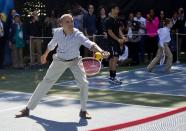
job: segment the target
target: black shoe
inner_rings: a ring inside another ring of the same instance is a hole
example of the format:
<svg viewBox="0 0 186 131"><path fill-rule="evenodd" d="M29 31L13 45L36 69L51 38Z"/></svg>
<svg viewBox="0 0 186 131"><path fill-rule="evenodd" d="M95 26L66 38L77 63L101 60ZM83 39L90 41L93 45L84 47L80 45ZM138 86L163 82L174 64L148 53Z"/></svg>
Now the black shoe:
<svg viewBox="0 0 186 131"><path fill-rule="evenodd" d="M82 118L87 119L91 119L92 118L88 112L86 111L80 111L79 116Z"/></svg>
<svg viewBox="0 0 186 131"><path fill-rule="evenodd" d="M23 109L22 110L15 114L15 118L24 117L30 116L29 115L29 109L27 107Z"/></svg>
<svg viewBox="0 0 186 131"><path fill-rule="evenodd" d="M170 69L166 69L165 72L165 73L170 74L171 72L171 70Z"/></svg>
<svg viewBox="0 0 186 131"><path fill-rule="evenodd" d="M122 83L122 81L116 78L110 77L109 80L109 82L113 83L111 84L121 85Z"/></svg>
<svg viewBox="0 0 186 131"><path fill-rule="evenodd" d="M147 72L152 72L152 69L151 69L147 67L147 69L146 67Z"/></svg>

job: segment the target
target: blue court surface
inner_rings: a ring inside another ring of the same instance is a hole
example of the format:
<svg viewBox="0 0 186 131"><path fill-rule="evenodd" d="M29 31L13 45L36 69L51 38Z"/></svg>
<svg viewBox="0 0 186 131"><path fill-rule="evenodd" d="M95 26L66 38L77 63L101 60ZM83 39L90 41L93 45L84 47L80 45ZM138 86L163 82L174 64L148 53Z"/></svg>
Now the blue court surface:
<svg viewBox="0 0 186 131"><path fill-rule="evenodd" d="M29 117L18 118L14 118L14 114L18 111L24 107L29 98L30 98L31 94L27 93L13 92L0 92L0 131L86 131L98 128L117 124L135 120L143 118L149 116L154 115L172 110L172 108L164 108L145 106L132 105L126 104L114 103L99 101L88 101L88 110L90 114L94 117L90 120L81 119L78 115L80 108L79 100L67 98L56 96L45 97L35 109L31 113Z"/></svg>
<svg viewBox="0 0 186 131"><path fill-rule="evenodd" d="M119 124L137 120L169 111L174 110L174 108L167 108L137 105L116 103L100 101L88 101L88 112L94 117L90 120L81 119L79 116L80 107L80 103L78 99L62 97L58 95L48 96L44 97L36 109L34 109L29 117L19 118L14 118L15 113L24 107L31 95L30 93L25 93L9 91L7 92L0 92L0 131L85 131ZM186 65L174 65L172 68L172 72L168 74L164 73L163 69L160 65L151 73L148 72L143 68L135 70L119 72L118 77L122 80L123 84L121 85L111 85L106 75L91 77L89 78L90 84L90 88L104 90L111 90L129 92L136 92L154 94L159 94L175 96L186 96ZM75 81L62 81L62 82L55 84L61 88L66 87L74 88L78 86L76 86ZM184 131L185 131L186 125L184 125Z"/></svg>
<svg viewBox="0 0 186 131"><path fill-rule="evenodd" d="M136 92L154 94L159 94L175 96L186 96L186 66L185 64L175 65L172 67L172 71L169 73L165 73L164 70L163 66L157 66L153 72L147 72L145 68L141 68L136 70L119 72L117 75L121 80L124 83L121 85L114 85L109 82L108 76L102 75L104 76L91 77L88 79L90 83L89 82L89 87L94 89L107 90L111 90L129 92ZM63 81L56 84L57 86L66 87L77 87L75 81Z"/></svg>

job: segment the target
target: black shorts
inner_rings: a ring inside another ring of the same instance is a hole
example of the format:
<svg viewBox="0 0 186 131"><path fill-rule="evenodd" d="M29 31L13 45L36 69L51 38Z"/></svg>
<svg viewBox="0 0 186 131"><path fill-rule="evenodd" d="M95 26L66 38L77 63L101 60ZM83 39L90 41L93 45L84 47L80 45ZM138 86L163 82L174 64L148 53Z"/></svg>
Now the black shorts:
<svg viewBox="0 0 186 131"><path fill-rule="evenodd" d="M120 54L121 56L121 52L120 45L117 43L113 44L109 44L108 50L110 53L110 58L115 57L119 57Z"/></svg>

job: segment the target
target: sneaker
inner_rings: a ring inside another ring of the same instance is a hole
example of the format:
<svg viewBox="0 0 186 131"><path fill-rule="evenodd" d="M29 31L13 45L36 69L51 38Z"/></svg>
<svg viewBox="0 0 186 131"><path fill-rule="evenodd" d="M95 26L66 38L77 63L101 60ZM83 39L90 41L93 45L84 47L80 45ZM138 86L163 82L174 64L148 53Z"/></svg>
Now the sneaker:
<svg viewBox="0 0 186 131"><path fill-rule="evenodd" d="M122 83L122 81L116 78L110 77L109 79L111 83L119 85L123 84Z"/></svg>
<svg viewBox="0 0 186 131"><path fill-rule="evenodd" d="M80 117L86 119L91 119L92 118L90 114L86 111L82 111L82 109L79 114Z"/></svg>

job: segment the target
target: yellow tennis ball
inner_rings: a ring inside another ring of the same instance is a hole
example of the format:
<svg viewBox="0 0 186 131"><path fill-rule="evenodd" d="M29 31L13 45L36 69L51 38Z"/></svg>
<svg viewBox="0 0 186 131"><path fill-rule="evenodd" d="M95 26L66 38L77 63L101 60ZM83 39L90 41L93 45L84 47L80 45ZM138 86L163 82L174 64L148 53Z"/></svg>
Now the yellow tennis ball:
<svg viewBox="0 0 186 131"><path fill-rule="evenodd" d="M1 80L5 80L7 78L5 76L1 76Z"/></svg>
<svg viewBox="0 0 186 131"><path fill-rule="evenodd" d="M98 60L102 60L103 58L102 54L100 52L96 52L95 55L95 59Z"/></svg>

